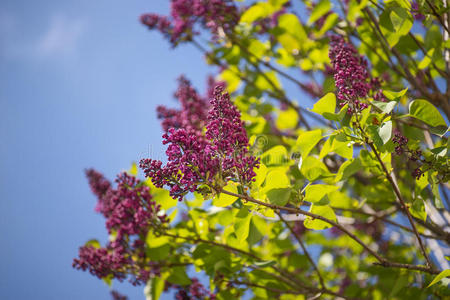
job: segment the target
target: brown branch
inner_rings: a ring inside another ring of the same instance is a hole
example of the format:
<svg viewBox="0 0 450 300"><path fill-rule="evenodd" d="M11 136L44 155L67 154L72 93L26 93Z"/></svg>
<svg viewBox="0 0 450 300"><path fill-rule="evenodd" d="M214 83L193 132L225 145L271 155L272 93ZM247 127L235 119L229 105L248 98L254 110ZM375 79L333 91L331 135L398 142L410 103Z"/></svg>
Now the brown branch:
<svg viewBox="0 0 450 300"><path fill-rule="evenodd" d="M443 28L449 33L450 33L450 31L448 27L446 26L445 22L441 19L441 15L437 12L435 7L434 6L429 0L425 0L427 4L428 4L432 11L434 16L436 17Z"/></svg>
<svg viewBox="0 0 450 300"><path fill-rule="evenodd" d="M288 294L301 295L305 292L301 291L287 290L282 290L261 285L247 281L230 280L223 280L224 282L228 282L239 285L244 285L253 287L260 288L267 290L267 291L275 293L279 295L284 294Z"/></svg>
<svg viewBox="0 0 450 300"><path fill-rule="evenodd" d="M409 83L415 87L423 96L436 105L442 108L446 115L450 118L450 104L447 97L439 93L431 94L423 84L420 84L416 77L411 72L407 64L402 57L395 47L390 48L388 43L380 28L380 26L376 18L368 8L364 8L364 11L369 17L375 27L376 30L374 30L379 36L382 42L381 44L389 58L390 54L389 51L395 56L399 64L404 72L405 76ZM421 70L418 70L425 78L426 74ZM433 82L434 86L436 84ZM368 23L372 26L372 24Z"/></svg>
<svg viewBox="0 0 450 300"><path fill-rule="evenodd" d="M425 268L420 266L391 262L384 258L379 255L356 236L343 226L342 225L322 216L300 209L301 208L286 207L268 203L255 199L247 195L237 194L221 189L217 191L219 192L243 199L245 201L251 202L260 205L270 208L274 210L281 210L290 212L296 214L302 214L310 217L314 219L318 219L323 221L329 224L334 226L346 234L354 240L379 261L378 265L386 267L403 268L420 271L426 272L432 274L438 274L439 271L429 268Z"/></svg>
<svg viewBox="0 0 450 300"><path fill-rule="evenodd" d="M205 240L200 238L190 237L185 237L168 233L169 232L165 232L161 234L171 237L188 240L194 243L203 243L210 244L212 245L221 247L228 250L232 252L237 252L257 260L261 260L259 257L252 253L224 244L218 243L213 241Z"/></svg>
<svg viewBox="0 0 450 300"><path fill-rule="evenodd" d="M312 266L315 270L319 278L320 283L322 287L322 288L326 288L323 278L316 264L310 255L305 246L301 238L290 225L283 217L281 213L277 210L276 212L280 219L286 226L293 235L300 245L305 255L310 262Z"/></svg>
<svg viewBox="0 0 450 300"><path fill-rule="evenodd" d="M427 253L416 227L412 217L406 204L396 183L393 179L390 173L387 169L379 154L374 145L373 142L368 142L368 144L374 153L384 172L387 180L388 180L392 187L396 196L400 203L403 210L407 216L416 237L419 243L420 248L427 262L428 267L431 269L434 267ZM363 130L360 128L361 132Z"/></svg>
<svg viewBox="0 0 450 300"><path fill-rule="evenodd" d="M384 258L380 256L373 250L369 247L356 236L343 226L336 222L319 215L297 208L286 207L268 203L266 203L248 196L246 195L236 194L222 189L220 192L226 194L237 197L256 204L262 205L269 208L276 210L282 210L290 212L296 214L302 214L310 217L314 219L318 219L336 227L345 233L359 244L365 249L380 262L384 262Z"/></svg>
<svg viewBox="0 0 450 300"><path fill-rule="evenodd" d="M364 215L370 217L372 217L376 219L392 225L397 227L403 230L407 231L411 233L415 232L410 228L406 226L400 224L396 222L386 218L388 216L384 215L381 215L370 213L355 209L351 209L335 207L332 207L333 209L352 212L353 213ZM419 233L422 237L433 239L446 241L446 237L431 235L430 235L423 233Z"/></svg>
<svg viewBox="0 0 450 300"><path fill-rule="evenodd" d="M178 238L190 241L194 243L204 243L216 246L221 247L232 252L239 253L252 258L258 261L263 261L258 256L252 253L224 244L199 238L189 237L185 237L164 232L163 235L170 236L168 237ZM282 280L294 287L298 285L306 287L303 283L293 278L291 273L287 272L284 270L276 266L270 266L282 276L278 276L278 279Z"/></svg>

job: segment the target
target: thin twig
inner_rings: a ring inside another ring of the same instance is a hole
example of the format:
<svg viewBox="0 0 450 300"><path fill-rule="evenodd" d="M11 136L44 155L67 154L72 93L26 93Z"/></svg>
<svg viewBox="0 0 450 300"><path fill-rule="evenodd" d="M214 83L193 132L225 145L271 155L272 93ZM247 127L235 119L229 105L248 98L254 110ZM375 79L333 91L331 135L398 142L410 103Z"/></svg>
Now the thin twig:
<svg viewBox="0 0 450 300"><path fill-rule="evenodd" d="M301 238L295 231L289 223L283 218L282 214L278 211L276 212L280 219L286 226L293 235L300 245L305 255L310 262L312 266L315 270L319 278L320 283L322 287L322 288L326 288L323 278L316 264L310 255L305 246Z"/></svg>
<svg viewBox="0 0 450 300"><path fill-rule="evenodd" d="M300 209L301 208L286 207L268 203L255 199L247 195L238 194L234 193L221 189L217 192L219 192L233 196L244 200L250 202L276 210L281 210L290 212L296 214L302 214L310 217L314 219L318 219L323 221L329 224L334 226L346 234L354 240L379 261L378 265L386 267L403 268L420 271L426 272L432 274L437 274L440 272L433 269L420 266L391 262L384 258L379 255L367 245L363 242L356 236L343 226L329 219L319 215Z"/></svg>
<svg viewBox="0 0 450 300"><path fill-rule="evenodd" d="M420 248L427 262L428 267L431 269L434 268L429 258L419 234L416 227L412 217L406 204L396 183L393 179L390 173L387 169L378 152L373 142L368 142L368 144L374 153L384 172L387 179L391 185L401 205L403 210L407 216L416 237L419 243Z"/></svg>

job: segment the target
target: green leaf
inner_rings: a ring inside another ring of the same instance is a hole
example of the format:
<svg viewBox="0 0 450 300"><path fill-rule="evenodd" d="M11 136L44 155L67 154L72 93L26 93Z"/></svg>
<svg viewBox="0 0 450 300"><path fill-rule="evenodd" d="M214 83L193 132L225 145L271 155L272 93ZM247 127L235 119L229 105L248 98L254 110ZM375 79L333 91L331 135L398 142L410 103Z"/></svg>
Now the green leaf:
<svg viewBox="0 0 450 300"><path fill-rule="evenodd" d="M395 101L386 102L372 101L372 104L384 113L387 114L389 114L394 108L397 104L397 102Z"/></svg>
<svg viewBox="0 0 450 300"><path fill-rule="evenodd" d="M439 185L437 183L433 183L433 181L431 184L432 192L434 196L434 203L436 207L436 208L440 209L444 208L440 195L439 189ZM431 174L430 176L431 181L433 180Z"/></svg>
<svg viewBox="0 0 450 300"><path fill-rule="evenodd" d="M367 125L367 130L371 139L372 139L377 148L381 148L383 145L383 141L379 135L379 127L374 125L369 125L368 127Z"/></svg>
<svg viewBox="0 0 450 300"><path fill-rule="evenodd" d="M150 230L147 235L146 238L146 242L148 247L151 248L157 248L166 244L169 242L169 238L167 236L161 235L162 236L157 236Z"/></svg>
<svg viewBox="0 0 450 300"><path fill-rule="evenodd" d="M165 259L169 256L171 246L168 244L163 245L158 247L153 247L148 250L147 253L148 258L152 260L153 261L161 261Z"/></svg>
<svg viewBox="0 0 450 300"><path fill-rule="evenodd" d="M324 113L328 113L333 114L335 113L336 103L336 98L335 94L330 92L331 93L328 93L316 102L311 110L311 111L316 113L320 115L324 115Z"/></svg>
<svg viewBox="0 0 450 300"><path fill-rule="evenodd" d="M338 113L333 113L325 112L323 113L323 117L329 120L340 122L344 119L344 117L348 115L347 113L348 109L348 104L345 104L340 110Z"/></svg>
<svg viewBox="0 0 450 300"><path fill-rule="evenodd" d="M276 126L281 130L293 129L297 127L298 123L298 114L294 109L290 108L288 109L280 112L276 121Z"/></svg>
<svg viewBox="0 0 450 300"><path fill-rule="evenodd" d="M127 172L129 174L135 177L137 176L138 172L138 168L136 163L134 162L133 162L131 167L130 168Z"/></svg>
<svg viewBox="0 0 450 300"><path fill-rule="evenodd" d="M290 53L294 53L304 48L308 41L307 33L300 22L297 16L293 14L284 14L279 17L278 22L278 26L283 30L282 34L278 35L278 40L283 47Z"/></svg>
<svg viewBox="0 0 450 300"><path fill-rule="evenodd" d="M165 210L167 210L171 208L176 206L178 204L178 200L174 199L170 196L169 191L163 189L159 189L157 193L156 191L154 192L152 200L161 205L161 207ZM151 189L152 193L155 191Z"/></svg>
<svg viewBox="0 0 450 300"><path fill-rule="evenodd" d="M320 152L319 156L320 160L330 153L335 153L345 158L350 159L352 158L353 154L353 146L350 142L343 139L338 135L333 135L328 138L328 139L323 146Z"/></svg>
<svg viewBox="0 0 450 300"><path fill-rule="evenodd" d="M301 133L297 139L296 144L294 148L295 148L296 151L298 149L303 159L307 157L310 152L322 138L322 130L320 129L315 129L317 130L308 131Z"/></svg>
<svg viewBox="0 0 450 300"><path fill-rule="evenodd" d="M443 147L437 147L433 149L429 150L437 157L445 157L446 153L447 155L447 150L448 150L446 146L441 146Z"/></svg>
<svg viewBox="0 0 450 300"><path fill-rule="evenodd" d="M333 210L330 206L327 205L323 206L318 206L313 204L312 206L311 204L310 212L316 214L333 221L336 221L336 216ZM321 230L326 229L331 227L333 226L328 223L318 219L312 219L311 217L307 217L304 222L304 226L307 228L317 230Z"/></svg>
<svg viewBox="0 0 450 300"><path fill-rule="evenodd" d="M450 127L444 126L437 126L439 127L434 127L430 128L430 132L440 137L443 137L446 133L450 131Z"/></svg>
<svg viewBox="0 0 450 300"><path fill-rule="evenodd" d="M240 84L241 84L241 80L239 76L240 72L238 68L236 66L232 65L227 69L223 70L220 75L220 78L226 82L227 84L227 89L229 93L232 93L238 89Z"/></svg>
<svg viewBox="0 0 450 300"><path fill-rule="evenodd" d="M321 0L315 5L313 10L308 21L308 25L310 25L317 21L319 19L324 15L331 10L332 6L331 2L328 0Z"/></svg>
<svg viewBox="0 0 450 300"><path fill-rule="evenodd" d="M259 168L256 169L255 172L256 173L255 180L253 184L256 187L260 187L264 182L265 181L268 170L266 166L264 164L260 164Z"/></svg>
<svg viewBox="0 0 450 300"><path fill-rule="evenodd" d="M252 219L250 223L249 233L247 239L248 244L251 246L257 243L262 239L264 235L260 232L255 224L255 216L252 216Z"/></svg>
<svg viewBox="0 0 450 300"><path fill-rule="evenodd" d="M387 122L382 123L378 130L378 133L380 137L383 142L383 144L385 144L390 140L392 133L392 123L391 121L387 121Z"/></svg>
<svg viewBox="0 0 450 300"><path fill-rule="evenodd" d="M319 203L326 195L330 193L338 190L339 188L338 186L330 185L317 184L313 185L310 185L306 187L305 192L305 196L304 200L313 203Z"/></svg>
<svg viewBox="0 0 450 300"><path fill-rule="evenodd" d="M263 77L263 75L259 73L254 83L256 87L262 91L268 90L272 90L281 89L281 84L279 80L278 79L277 74L273 71L269 71L271 72L265 72Z"/></svg>
<svg viewBox="0 0 450 300"><path fill-rule="evenodd" d="M428 51L420 63L419 62L418 68L420 69L424 69L428 67L432 61L433 53L434 55L435 48L433 48Z"/></svg>
<svg viewBox="0 0 450 300"><path fill-rule="evenodd" d="M379 21L382 33L386 38L390 47L394 47L398 42L401 37L408 34L413 24L413 18L410 12L406 9L402 7L387 7L380 16Z"/></svg>
<svg viewBox="0 0 450 300"><path fill-rule="evenodd" d="M419 198L414 199L412 204L409 208L410 213L415 217L424 221L426 220L427 216L426 209L425 211L425 206L422 199L418 197Z"/></svg>
<svg viewBox="0 0 450 300"><path fill-rule="evenodd" d="M269 261L263 261L255 262L254 265L259 267L260 268L268 267L272 266L276 264L276 261L275 260L271 260Z"/></svg>
<svg viewBox="0 0 450 300"><path fill-rule="evenodd" d="M399 99L405 95L408 90L408 88L406 88L398 92L396 92L388 90L383 90L383 93L387 98L388 99L392 101L397 101L397 103Z"/></svg>
<svg viewBox="0 0 450 300"><path fill-rule="evenodd" d="M351 159L344 162L340 167L336 176L335 181L337 182L343 180L345 180L357 172L362 169L361 160L358 158L354 158L356 159Z"/></svg>
<svg viewBox="0 0 450 300"><path fill-rule="evenodd" d="M444 270L436 276L433 280L427 287L427 288L435 284L441 280L442 279L446 277L449 277L450 275L450 269L445 269L447 270Z"/></svg>
<svg viewBox="0 0 450 300"><path fill-rule="evenodd" d="M104 282L110 287L112 286L114 275L111 274L107 275L108 276L102 278L103 282Z"/></svg>
<svg viewBox="0 0 450 300"><path fill-rule="evenodd" d="M428 100L419 99L411 102L409 106L409 114L414 117L433 127L442 126L447 126L445 121L439 112L437 108L432 105Z"/></svg>
<svg viewBox="0 0 450 300"><path fill-rule="evenodd" d="M409 279L407 275L403 273L404 274L399 275L388 297L388 299L392 299L403 289L404 289L409 282Z"/></svg>
<svg viewBox="0 0 450 300"><path fill-rule="evenodd" d="M275 205L284 206L288 203L291 193L291 188L275 188L277 189L272 189L268 191L266 193L270 203Z"/></svg>
<svg viewBox="0 0 450 300"><path fill-rule="evenodd" d="M95 239L92 239L88 241L85 244L85 246L91 246L97 249L101 248L101 245L99 241Z"/></svg>
<svg viewBox="0 0 450 300"><path fill-rule="evenodd" d="M361 10L367 6L368 0L363 0L359 1L350 1L347 15L348 20L349 20L352 22L354 22L359 15L361 14Z"/></svg>
<svg viewBox="0 0 450 300"><path fill-rule="evenodd" d="M237 215L236 215L234 227L234 232L239 242L242 242L246 240L249 234L250 227L250 223L252 215L248 213L248 209L244 206Z"/></svg>
<svg viewBox="0 0 450 300"><path fill-rule="evenodd" d="M226 207L234 203L237 199L237 197L229 195L224 193L221 193L215 197L212 202L213 205L219 207ZM231 181L229 181L227 185L223 188L226 191L238 194L237 184Z"/></svg>
<svg viewBox="0 0 450 300"><path fill-rule="evenodd" d="M332 14L328 15L318 34L317 33L318 37L319 37L323 36L326 32L336 25L339 21L339 17L338 14L334 13L330 13Z"/></svg>
<svg viewBox="0 0 450 300"><path fill-rule="evenodd" d="M165 273L160 276L162 277L156 277L150 278L152 279L147 282L146 289L145 287L144 291L146 297L146 300L158 300L164 290L165 282L166 277L167 279L167 274Z"/></svg>
<svg viewBox="0 0 450 300"><path fill-rule="evenodd" d="M440 31L440 27L436 25L433 25L428 28L427 29L424 42L425 44L425 48L428 50L435 48L439 48L441 45L443 39L441 34Z"/></svg>
<svg viewBox="0 0 450 300"><path fill-rule="evenodd" d="M257 20L261 18L264 18L268 16L270 12L268 9L268 7L267 3L258 3L252 6L243 13L240 20L241 23L245 23L250 24Z"/></svg>
<svg viewBox="0 0 450 300"><path fill-rule="evenodd" d="M169 270L171 270L171 274L170 275L167 279L170 283L179 285L184 286L191 284L191 281L187 275L184 267L173 267Z"/></svg>
<svg viewBox="0 0 450 300"><path fill-rule="evenodd" d="M331 175L324 163L322 162L318 159L314 157L310 156L309 156L304 159L303 159L300 170L303 175L304 175L307 180L313 181L317 179L322 176L327 177Z"/></svg>
<svg viewBox="0 0 450 300"><path fill-rule="evenodd" d="M266 192L272 189L285 188L289 187L290 185L290 181L284 169L276 169L269 172L266 178L266 182L264 187L264 191Z"/></svg>
<svg viewBox="0 0 450 300"><path fill-rule="evenodd" d="M279 165L283 165L288 157L288 153L285 147L281 145L278 145L271 148L265 152L261 155L261 161L267 166Z"/></svg>

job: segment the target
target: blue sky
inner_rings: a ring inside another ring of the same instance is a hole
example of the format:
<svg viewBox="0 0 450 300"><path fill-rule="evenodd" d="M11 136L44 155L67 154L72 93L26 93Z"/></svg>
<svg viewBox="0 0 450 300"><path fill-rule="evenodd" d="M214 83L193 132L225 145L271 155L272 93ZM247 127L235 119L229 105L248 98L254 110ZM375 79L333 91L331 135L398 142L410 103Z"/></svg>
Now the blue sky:
<svg viewBox="0 0 450 300"><path fill-rule="evenodd" d="M107 286L87 273L73 270L70 265L80 246L88 239L98 237L104 242L107 238L103 218L94 212L95 200L83 175L83 168L94 167L103 172L110 178L144 156L162 156L161 131L155 112L155 105L173 103L172 95L176 88L176 78L183 73L203 92L207 73L214 71L206 66L201 55L189 45L173 50L157 32L150 32L137 21L140 14L146 12L168 12L169 1L158 0L107 1L103 0L35 1L1 0L0 5L0 198L0 299L110 299ZM128 283L115 286L133 299L143 299L141 288L135 288Z"/></svg>

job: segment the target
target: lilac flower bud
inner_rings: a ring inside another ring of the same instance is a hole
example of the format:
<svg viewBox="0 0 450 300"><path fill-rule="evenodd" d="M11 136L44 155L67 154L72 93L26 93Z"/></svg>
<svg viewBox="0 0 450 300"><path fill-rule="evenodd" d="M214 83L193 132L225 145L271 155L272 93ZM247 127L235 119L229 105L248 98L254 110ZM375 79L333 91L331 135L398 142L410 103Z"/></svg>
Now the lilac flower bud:
<svg viewBox="0 0 450 300"><path fill-rule="evenodd" d="M362 98L366 98L370 89L370 84L368 83L369 75L367 67L367 61L359 55L356 49L350 44L346 42L342 36L331 36L331 46L329 51L329 55L333 67L335 83L338 91L337 97L341 102L342 107L345 103L349 103L352 110L356 109L361 110L368 106L367 105L357 101Z"/></svg>

